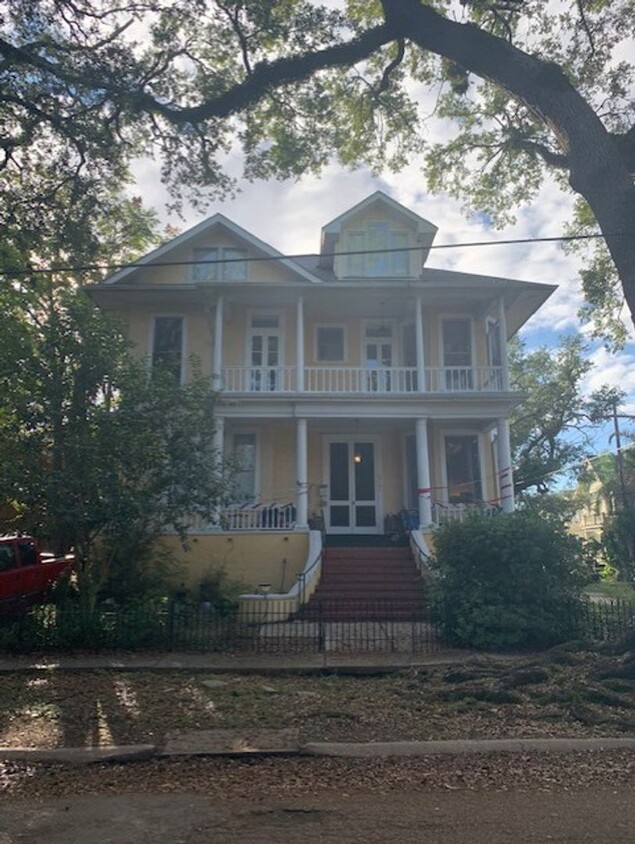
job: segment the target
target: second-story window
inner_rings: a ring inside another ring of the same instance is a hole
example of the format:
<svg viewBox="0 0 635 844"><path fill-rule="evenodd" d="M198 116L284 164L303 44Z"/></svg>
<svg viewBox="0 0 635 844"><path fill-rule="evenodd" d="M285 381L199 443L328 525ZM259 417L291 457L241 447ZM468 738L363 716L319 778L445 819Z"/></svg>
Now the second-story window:
<svg viewBox="0 0 635 844"><path fill-rule="evenodd" d="M244 281L247 277L246 250L230 247L223 248L209 247L194 250L192 275L193 281Z"/></svg>
<svg viewBox="0 0 635 844"><path fill-rule="evenodd" d="M347 256L346 275L356 277L406 277L410 275L408 251L399 251L408 247L408 232L394 229L388 222L377 221L368 223L363 231L350 232L347 239L347 251L353 253Z"/></svg>
<svg viewBox="0 0 635 844"><path fill-rule="evenodd" d="M155 318L154 323L152 357L152 368L169 372L177 381L181 381L182 373L183 349L183 317L175 316L160 316Z"/></svg>
<svg viewBox="0 0 635 844"><path fill-rule="evenodd" d="M471 321L467 318L451 318L443 320L443 364L447 367L470 367L472 363L472 352Z"/></svg>
<svg viewBox="0 0 635 844"><path fill-rule="evenodd" d="M344 343L344 330L343 326L318 326L316 330L316 358L318 362L343 362L345 358Z"/></svg>

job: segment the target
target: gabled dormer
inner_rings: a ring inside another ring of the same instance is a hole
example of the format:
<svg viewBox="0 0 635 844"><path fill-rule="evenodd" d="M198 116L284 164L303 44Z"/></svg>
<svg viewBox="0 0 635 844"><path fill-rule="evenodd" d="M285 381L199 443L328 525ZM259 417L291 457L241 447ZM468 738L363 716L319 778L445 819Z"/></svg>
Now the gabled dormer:
<svg viewBox="0 0 635 844"><path fill-rule="evenodd" d="M322 230L320 266L327 269L332 269L336 277L342 280L378 278L385 279L419 278L437 229L433 224L401 205L381 191L377 191L326 225Z"/></svg>

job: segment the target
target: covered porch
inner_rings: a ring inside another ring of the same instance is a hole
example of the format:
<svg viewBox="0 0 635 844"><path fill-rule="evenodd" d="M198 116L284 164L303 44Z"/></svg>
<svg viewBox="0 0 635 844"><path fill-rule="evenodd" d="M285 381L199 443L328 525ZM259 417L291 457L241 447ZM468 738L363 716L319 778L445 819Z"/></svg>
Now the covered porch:
<svg viewBox="0 0 635 844"><path fill-rule="evenodd" d="M310 527L323 529L327 535L369 535L395 532L395 519L408 531L415 528L428 531L449 520L461 520L476 509L490 514L514 510L508 419L504 418L463 420L431 418L389 419L350 417L333 419L305 417L249 420L220 417L217 421L217 448L238 462L236 502L219 510L213 523L192 525L194 533L248 531L252 532L307 531Z"/></svg>

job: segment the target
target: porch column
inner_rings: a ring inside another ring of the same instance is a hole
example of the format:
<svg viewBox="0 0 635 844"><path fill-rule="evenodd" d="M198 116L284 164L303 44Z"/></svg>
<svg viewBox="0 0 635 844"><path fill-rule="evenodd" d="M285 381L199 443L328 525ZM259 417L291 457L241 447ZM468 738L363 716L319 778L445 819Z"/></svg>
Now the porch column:
<svg viewBox="0 0 635 844"><path fill-rule="evenodd" d="M502 390L509 390L509 369L508 356L507 333L506 315L505 308L504 297L500 296L498 302L498 319L502 374Z"/></svg>
<svg viewBox="0 0 635 844"><path fill-rule="evenodd" d="M307 418L299 418L297 421L297 449L296 470L297 474L296 489L296 530L305 530L308 526L308 453Z"/></svg>
<svg viewBox="0 0 635 844"><path fill-rule="evenodd" d="M421 418L416 420L416 441L417 463L417 491L419 522L420 529L428 529L432 522L431 487L427 430L427 419Z"/></svg>
<svg viewBox="0 0 635 844"><path fill-rule="evenodd" d="M219 296L216 302L215 315L213 353L212 385L215 390L219 390L222 385L222 359L223 337L223 297Z"/></svg>
<svg viewBox="0 0 635 844"><path fill-rule="evenodd" d="M510 431L509 421L506 417L497 419L497 442L498 464L499 494L500 502L503 512L507 513L515 510L513 479L511 460Z"/></svg>
<svg viewBox="0 0 635 844"><path fill-rule="evenodd" d="M416 343L417 376L418 392L425 392L425 362L424 339L423 328L422 305L422 300L421 296L416 296L415 317Z"/></svg>
<svg viewBox="0 0 635 844"><path fill-rule="evenodd" d="M215 416L214 422L215 426L213 440L213 444L216 460L216 471L220 481L221 478L223 456L224 452L224 437L225 419L221 416ZM214 530L221 530L221 510L219 506L215 507L212 519L212 526Z"/></svg>
<svg viewBox="0 0 635 844"><path fill-rule="evenodd" d="M304 334L304 318L303 297L299 296L297 302L296 329L296 388L298 392L304 392L304 345L305 341Z"/></svg>

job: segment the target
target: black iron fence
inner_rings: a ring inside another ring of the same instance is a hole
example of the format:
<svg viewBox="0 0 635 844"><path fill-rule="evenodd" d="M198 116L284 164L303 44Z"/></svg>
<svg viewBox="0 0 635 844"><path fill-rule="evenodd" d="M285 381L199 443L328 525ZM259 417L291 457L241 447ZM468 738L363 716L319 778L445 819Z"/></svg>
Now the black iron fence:
<svg viewBox="0 0 635 844"><path fill-rule="evenodd" d="M441 626L432 623L420 607L409 608L402 603L358 601L337 601L312 604L309 609L292 616L276 607L274 601L250 606L215 608L166 600L124 607L100 607L89 610L75 604L39 606L13 620L6 620L0 629L0 651L17 653L116 650L293 654L328 653L337 654L358 653L432 654L444 647L447 638ZM575 616L575 637L597 641L617 641L635 629L635 604L623 601L611 601L600 603L583 602Z"/></svg>

